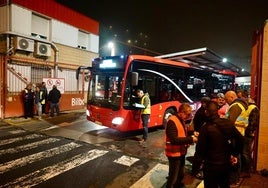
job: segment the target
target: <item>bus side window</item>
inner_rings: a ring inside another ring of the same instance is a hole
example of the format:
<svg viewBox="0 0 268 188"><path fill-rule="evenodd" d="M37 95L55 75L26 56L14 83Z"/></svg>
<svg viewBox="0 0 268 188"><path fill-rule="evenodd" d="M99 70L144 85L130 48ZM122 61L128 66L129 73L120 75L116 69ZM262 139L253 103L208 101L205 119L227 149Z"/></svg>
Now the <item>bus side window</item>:
<svg viewBox="0 0 268 188"><path fill-rule="evenodd" d="M160 99L160 101L166 101L170 100L170 94L167 89L163 89L160 93L159 97Z"/></svg>

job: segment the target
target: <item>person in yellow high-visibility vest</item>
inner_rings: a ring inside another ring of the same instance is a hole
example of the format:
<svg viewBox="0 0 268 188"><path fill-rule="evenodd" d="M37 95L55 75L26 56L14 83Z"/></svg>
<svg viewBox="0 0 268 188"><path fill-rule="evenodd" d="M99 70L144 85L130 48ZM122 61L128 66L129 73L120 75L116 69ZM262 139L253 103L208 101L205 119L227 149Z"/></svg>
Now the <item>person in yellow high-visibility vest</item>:
<svg viewBox="0 0 268 188"><path fill-rule="evenodd" d="M37 113L39 119L41 119L42 113L42 105L44 102L44 95L43 91L40 90L40 86L36 86L35 97L35 102Z"/></svg>
<svg viewBox="0 0 268 188"><path fill-rule="evenodd" d="M140 140L140 144L146 147L146 142L148 135L148 123L150 118L151 108L151 104L150 100L149 95L148 93L144 93L143 90L138 89L137 92L137 96L141 99L140 104L144 106L143 110L142 108L141 111L141 116L143 128L143 136L141 142Z"/></svg>

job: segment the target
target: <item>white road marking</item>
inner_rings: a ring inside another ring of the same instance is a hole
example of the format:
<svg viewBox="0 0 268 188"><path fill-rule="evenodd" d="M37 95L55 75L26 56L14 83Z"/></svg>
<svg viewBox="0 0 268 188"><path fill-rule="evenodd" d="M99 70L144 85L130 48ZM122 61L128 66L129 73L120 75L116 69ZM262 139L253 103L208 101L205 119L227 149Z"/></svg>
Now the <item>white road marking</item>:
<svg viewBox="0 0 268 188"><path fill-rule="evenodd" d="M8 182L7 184L3 185L3 187L33 187L58 175L72 169L90 161L101 156L102 156L108 152L103 150L94 149L84 153L80 154L73 157L69 159L67 159L54 165L41 169L31 173L23 176L23 177L18 178L12 182Z"/></svg>
<svg viewBox="0 0 268 188"><path fill-rule="evenodd" d="M113 161L113 162L127 166L130 166L140 159L128 156L123 155L123 156Z"/></svg>
<svg viewBox="0 0 268 188"><path fill-rule="evenodd" d="M13 131L9 131L9 133L13 134L17 134L27 132L24 130L11 130Z"/></svg>
<svg viewBox="0 0 268 188"><path fill-rule="evenodd" d="M45 129L39 130L42 131L47 131L52 129L59 128L59 126L58 125L54 125L54 126L49 127Z"/></svg>
<svg viewBox="0 0 268 188"><path fill-rule="evenodd" d="M7 139L1 140L0 146L13 143L16 142L18 142L24 140L28 140L36 138L40 138L44 137L43 135L35 134L31 134L29 135L28 135L20 137L9 139Z"/></svg>
<svg viewBox="0 0 268 188"><path fill-rule="evenodd" d="M158 164L153 168L146 174L134 184L129 188L162 188L163 186L166 182L166 178L168 174L168 165L160 164Z"/></svg>
<svg viewBox="0 0 268 188"><path fill-rule="evenodd" d="M13 148L6 149L0 150L0 155L7 154L13 154L23 151L33 149L37 147L45 144L49 144L60 140L61 139L53 138L47 138L49 139L45 139L40 141L35 142L20 146Z"/></svg>
<svg viewBox="0 0 268 188"><path fill-rule="evenodd" d="M81 146L81 145L74 143L70 143L54 148L41 152L37 153L27 156L14 160L1 164L0 165L0 174L2 174L10 170L27 165L40 160L43 159L48 158L61 153L67 152L73 149Z"/></svg>
<svg viewBox="0 0 268 188"><path fill-rule="evenodd" d="M8 125L3 125L5 126L0 126L0 130L9 129L12 127Z"/></svg>

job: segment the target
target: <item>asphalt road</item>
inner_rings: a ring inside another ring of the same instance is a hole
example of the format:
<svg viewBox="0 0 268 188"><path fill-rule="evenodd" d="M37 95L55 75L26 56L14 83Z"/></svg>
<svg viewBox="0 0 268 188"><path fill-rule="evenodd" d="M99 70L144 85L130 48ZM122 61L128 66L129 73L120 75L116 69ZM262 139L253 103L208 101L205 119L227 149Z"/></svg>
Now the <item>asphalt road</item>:
<svg viewBox="0 0 268 188"><path fill-rule="evenodd" d="M138 144L138 140L141 136L142 132L121 133L117 131L96 125L87 121L84 112L71 112L69 113L63 113L59 116L54 118L44 118L44 120L16 118L7 119L0 124L0 187L58 187L71 188L75 187L79 188L90 187L94 188L127 187L137 188L144 187L149 187L156 188L165 187L166 178L168 171L167 160L164 154L163 143L163 129L151 129L149 133L149 138L146 149ZM187 175L185 181L188 187L196 187L200 182L200 180L192 179Z"/></svg>

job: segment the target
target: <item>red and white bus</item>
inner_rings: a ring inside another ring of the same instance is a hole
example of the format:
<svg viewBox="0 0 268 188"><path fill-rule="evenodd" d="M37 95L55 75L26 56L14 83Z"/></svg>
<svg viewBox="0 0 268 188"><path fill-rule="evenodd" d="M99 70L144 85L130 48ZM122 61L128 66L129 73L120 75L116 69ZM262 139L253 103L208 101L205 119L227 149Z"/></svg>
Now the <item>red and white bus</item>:
<svg viewBox="0 0 268 188"><path fill-rule="evenodd" d="M234 88L235 76L231 74L223 74L218 72L206 71L191 67L185 63L147 56L141 55L130 55L128 56L113 56L96 58L92 62L92 67L79 67L77 77L78 79L81 68L90 70L90 77L87 101L87 119L92 122L124 132L142 129L142 123L140 117L140 109L134 105L139 100L136 96L136 90L141 89L149 93L151 104L151 113L149 127L162 126L170 113L174 113L178 108L181 103L186 102L190 103L195 112L200 106L200 99L204 96L208 96L212 97L218 93L227 91Z"/></svg>

